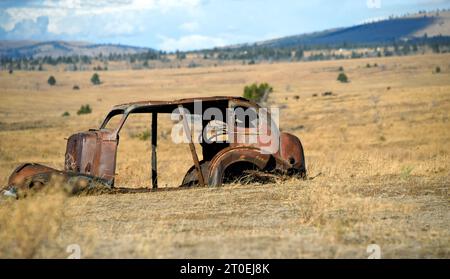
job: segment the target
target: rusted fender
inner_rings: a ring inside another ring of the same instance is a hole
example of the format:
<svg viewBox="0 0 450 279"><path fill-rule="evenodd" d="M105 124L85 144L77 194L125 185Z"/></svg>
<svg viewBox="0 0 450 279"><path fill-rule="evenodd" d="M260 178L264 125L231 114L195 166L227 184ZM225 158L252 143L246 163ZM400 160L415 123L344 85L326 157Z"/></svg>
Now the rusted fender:
<svg viewBox="0 0 450 279"><path fill-rule="evenodd" d="M16 168L9 178L8 185L5 189L5 191L13 192L17 193L17 198L26 196L28 191L32 190L34 191L39 190L50 184L57 184L64 187L64 190L69 194L75 194L83 190L101 186L101 188L113 188L106 181L96 177L77 173L57 170L53 168L38 164L32 163L25 163Z"/></svg>
<svg viewBox="0 0 450 279"><path fill-rule="evenodd" d="M26 163L18 166L13 172L10 176L8 180L8 187L13 186L20 190L27 190L35 186L39 187L48 182L45 178L50 176L51 174L60 172L58 170L40 164L30 163Z"/></svg>
<svg viewBox="0 0 450 279"><path fill-rule="evenodd" d="M215 155L210 164L208 172L208 186L221 186L223 182L225 172L227 168L235 163L242 162L246 162L250 163L254 165L260 170L264 170L268 167L270 160L273 157L269 154L262 154L259 148L255 147L243 146L236 147L229 147L222 150L217 154Z"/></svg>
<svg viewBox="0 0 450 279"><path fill-rule="evenodd" d="M293 171L299 173L303 176L307 175L306 174L306 165L303 147L299 138L292 134L283 132L280 136L280 147L279 154L277 154L283 162L283 164L278 164L277 167L278 169L288 171Z"/></svg>

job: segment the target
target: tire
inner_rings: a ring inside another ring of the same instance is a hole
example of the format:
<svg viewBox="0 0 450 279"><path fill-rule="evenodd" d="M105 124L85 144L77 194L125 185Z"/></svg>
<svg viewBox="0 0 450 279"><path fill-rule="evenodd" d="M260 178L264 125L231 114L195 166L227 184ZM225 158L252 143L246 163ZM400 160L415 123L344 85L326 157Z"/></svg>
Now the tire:
<svg viewBox="0 0 450 279"><path fill-rule="evenodd" d="M195 166L192 166L187 172L184 177L182 183L183 184L179 187L192 187L199 186L199 181L197 173ZM207 178L210 161L200 161L200 166L205 182L206 185L207 183Z"/></svg>

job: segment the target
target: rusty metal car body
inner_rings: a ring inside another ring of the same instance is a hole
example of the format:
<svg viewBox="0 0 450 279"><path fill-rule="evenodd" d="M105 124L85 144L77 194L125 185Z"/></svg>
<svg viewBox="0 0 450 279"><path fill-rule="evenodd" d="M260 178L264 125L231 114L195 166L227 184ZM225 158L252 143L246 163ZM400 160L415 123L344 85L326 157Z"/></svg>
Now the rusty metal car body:
<svg viewBox="0 0 450 279"><path fill-rule="evenodd" d="M158 188L157 154L158 114L169 114L178 109L193 160L193 166L186 174L180 186L218 186L250 169L262 171L306 175L306 167L302 144L296 136L286 133L279 132L277 127L269 116L264 124L267 128L264 136L271 138L276 137L278 147L273 154L262 152L265 143L260 140L252 143L246 143L245 138L249 132L248 127L239 127L233 124L227 126L227 134L234 139L222 142L204 140L200 142L202 159L200 160L193 142L187 115L199 114L203 116L207 109L213 107L226 113L227 109L245 108L262 109L259 105L243 98L237 97L209 97L205 98L195 98L172 101L148 101L131 103L114 106L108 114L99 128L75 134L68 138L65 156L64 170L59 170L33 163L24 164L15 169L9 179L8 186L20 189L27 189L46 184L52 175L56 173L64 176L68 180L80 177L92 179L114 188L117 152L119 143L119 134L129 115L141 113L151 114L151 125L152 165L151 176L152 186L147 189ZM113 129L106 128L109 122L114 117L120 117L119 124ZM202 105L201 111L195 111L195 103L200 101ZM202 118L202 130L211 120ZM244 136L244 141L240 140Z"/></svg>

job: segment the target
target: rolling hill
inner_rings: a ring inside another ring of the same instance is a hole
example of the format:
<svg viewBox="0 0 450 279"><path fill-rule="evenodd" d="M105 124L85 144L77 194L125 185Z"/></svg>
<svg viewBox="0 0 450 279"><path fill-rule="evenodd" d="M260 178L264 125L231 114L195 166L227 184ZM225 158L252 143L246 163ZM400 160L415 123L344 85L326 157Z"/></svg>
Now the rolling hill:
<svg viewBox="0 0 450 279"><path fill-rule="evenodd" d="M83 42L51 41L46 42L26 41L0 41L0 56L13 57L11 58L22 57L35 57L35 58L48 56L56 58L57 57L78 55L95 56L100 54L104 55L115 54L132 54L153 51L154 49L114 44L94 44Z"/></svg>
<svg viewBox="0 0 450 279"><path fill-rule="evenodd" d="M362 44L389 43L395 41L422 38L426 36L429 38L439 36L450 37L450 11L435 12L415 14L396 18L391 18L374 22L366 23L350 27L332 29L319 32L290 36L281 38L258 42L254 44L244 44L224 48L238 48L247 46L276 47L314 46L352 44Z"/></svg>

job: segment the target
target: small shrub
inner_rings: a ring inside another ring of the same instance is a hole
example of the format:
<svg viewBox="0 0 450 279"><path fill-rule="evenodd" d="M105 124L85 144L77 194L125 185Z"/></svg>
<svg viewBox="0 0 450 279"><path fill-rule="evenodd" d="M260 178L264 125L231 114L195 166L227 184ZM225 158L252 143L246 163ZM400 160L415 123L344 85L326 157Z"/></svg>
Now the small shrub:
<svg viewBox="0 0 450 279"><path fill-rule="evenodd" d="M366 68L371 68L371 65L368 63L366 66Z"/></svg>
<svg viewBox="0 0 450 279"><path fill-rule="evenodd" d="M441 73L441 69L438 65L435 69L435 73Z"/></svg>
<svg viewBox="0 0 450 279"><path fill-rule="evenodd" d="M267 83L262 83L258 85L259 84L254 83L254 84L247 86L245 86L244 91L243 97L250 100L257 102L260 102L266 92L269 93L273 92L273 88Z"/></svg>
<svg viewBox="0 0 450 279"><path fill-rule="evenodd" d="M338 71L343 72L344 70L343 66L340 66L338 69Z"/></svg>
<svg viewBox="0 0 450 279"><path fill-rule="evenodd" d="M151 131L149 130L145 130L145 131L138 133L132 133L131 132L130 137L134 139L138 139L144 141L148 141L150 139L151 135Z"/></svg>
<svg viewBox="0 0 450 279"><path fill-rule="evenodd" d="M400 175L402 179L408 179L411 175L412 172L414 168L411 166L405 166L401 169L401 173Z"/></svg>
<svg viewBox="0 0 450 279"><path fill-rule="evenodd" d="M376 63L372 66L374 67L378 67L378 64Z"/></svg>
<svg viewBox="0 0 450 279"><path fill-rule="evenodd" d="M92 110L89 104L85 104L87 105L82 105L80 109L77 111L77 115L88 114L92 112Z"/></svg>
<svg viewBox="0 0 450 279"><path fill-rule="evenodd" d="M48 79L48 81L47 81L50 86L54 86L56 83L56 78L55 80L54 76L50 76Z"/></svg>
<svg viewBox="0 0 450 279"><path fill-rule="evenodd" d="M62 114L62 117L66 117L70 116L70 113L66 111Z"/></svg>
<svg viewBox="0 0 450 279"><path fill-rule="evenodd" d="M348 78L346 74L344 73L340 73L338 76L337 80L341 82L342 83L346 83L348 82Z"/></svg>
<svg viewBox="0 0 450 279"><path fill-rule="evenodd" d="M94 73L92 77L91 78L91 83L94 85L99 85L101 82L100 78L98 74L99 73Z"/></svg>
<svg viewBox="0 0 450 279"><path fill-rule="evenodd" d="M198 65L193 61L192 61L188 64L188 68L196 68Z"/></svg>
<svg viewBox="0 0 450 279"><path fill-rule="evenodd" d="M80 90L80 87L78 85L74 85L73 88L73 90Z"/></svg>
<svg viewBox="0 0 450 279"><path fill-rule="evenodd" d="M138 137L140 140L145 141L149 140L149 139L151 136L151 132L148 130L147 130L143 132L138 135Z"/></svg>
<svg viewBox="0 0 450 279"><path fill-rule="evenodd" d="M300 96L296 95L295 94L294 99L298 101L300 98Z"/></svg>

